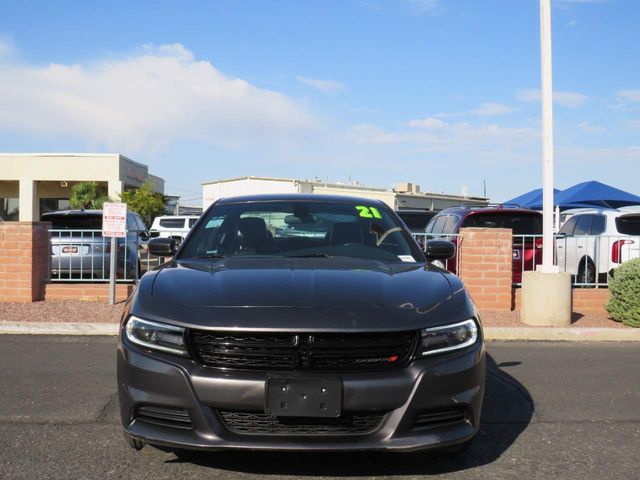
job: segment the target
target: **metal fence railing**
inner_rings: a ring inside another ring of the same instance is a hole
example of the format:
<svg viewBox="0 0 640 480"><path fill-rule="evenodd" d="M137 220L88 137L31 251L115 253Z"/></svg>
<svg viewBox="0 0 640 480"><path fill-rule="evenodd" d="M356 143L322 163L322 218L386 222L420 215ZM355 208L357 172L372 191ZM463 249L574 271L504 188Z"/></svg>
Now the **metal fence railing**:
<svg viewBox="0 0 640 480"><path fill-rule="evenodd" d="M573 285L585 287L606 287L610 277L617 267L629 260L640 257L640 236L618 235L586 235L564 236L557 235L555 239L555 261L561 272L567 272L573 275Z"/></svg>
<svg viewBox="0 0 640 480"><path fill-rule="evenodd" d="M555 235L553 250L554 264L558 265L560 271L570 273L572 277L572 283L574 287L606 287L612 272L621 264L631 259L640 257L640 237L620 235L614 236L600 235L567 236ZM521 286L524 271L534 271L542 262L542 235L514 235L512 257L513 261L512 272L512 282L514 287ZM443 234L425 234L413 233L414 237L424 251L427 240L434 239L442 239L452 241L456 247L456 256L445 263L439 265L455 274L459 272L460 258L458 254L459 240L459 235Z"/></svg>
<svg viewBox="0 0 640 480"><path fill-rule="evenodd" d="M56 282L108 282L110 277L110 259L112 254L110 238L103 238L100 230L50 229L51 257L51 281ZM129 231L126 237L117 239L116 256L116 280L120 283L131 283L135 282L147 271L159 266L165 259L149 255L148 244L149 237L144 234ZM184 230L174 232L162 232L158 236L174 238L179 244L185 236Z"/></svg>

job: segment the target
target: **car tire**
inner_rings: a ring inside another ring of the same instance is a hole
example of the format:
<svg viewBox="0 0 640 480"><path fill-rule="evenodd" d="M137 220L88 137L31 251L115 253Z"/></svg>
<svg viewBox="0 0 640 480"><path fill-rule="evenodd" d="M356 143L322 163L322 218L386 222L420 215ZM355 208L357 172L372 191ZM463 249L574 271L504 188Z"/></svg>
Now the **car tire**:
<svg viewBox="0 0 640 480"><path fill-rule="evenodd" d="M596 281L596 275L595 266L591 260L588 257L585 261L585 259L581 259L576 280L576 283L581 284L594 284Z"/></svg>
<svg viewBox="0 0 640 480"><path fill-rule="evenodd" d="M147 444L143 441L135 438L124 432L124 436L127 443L130 447L138 451L142 449Z"/></svg>

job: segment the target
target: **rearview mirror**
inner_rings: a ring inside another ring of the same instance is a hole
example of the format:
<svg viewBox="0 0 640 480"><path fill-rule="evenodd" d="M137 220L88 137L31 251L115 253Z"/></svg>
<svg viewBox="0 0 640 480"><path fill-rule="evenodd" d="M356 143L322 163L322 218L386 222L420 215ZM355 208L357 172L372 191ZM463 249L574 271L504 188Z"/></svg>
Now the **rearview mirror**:
<svg viewBox="0 0 640 480"><path fill-rule="evenodd" d="M456 254L456 249L455 245L451 242L444 240L430 240L426 242L425 253L428 261L437 260L447 260L453 258Z"/></svg>
<svg viewBox="0 0 640 480"><path fill-rule="evenodd" d="M169 238L153 238L149 240L148 246L149 252L152 255L160 257L170 257L175 254L177 249L177 245L175 239Z"/></svg>

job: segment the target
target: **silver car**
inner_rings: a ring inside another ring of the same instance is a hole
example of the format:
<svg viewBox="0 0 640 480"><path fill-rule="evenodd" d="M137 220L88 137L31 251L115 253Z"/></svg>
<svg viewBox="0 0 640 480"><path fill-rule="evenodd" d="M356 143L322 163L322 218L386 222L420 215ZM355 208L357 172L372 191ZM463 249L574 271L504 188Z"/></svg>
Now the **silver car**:
<svg viewBox="0 0 640 480"><path fill-rule="evenodd" d="M93 280L107 280L110 275L111 240L102 237L102 210L67 210L42 214L41 220L51 222L51 275L53 280L77 278ZM145 247L149 237L145 225L137 213L127 212L127 237L117 239L117 265L116 276L120 279L136 279L141 274L139 250Z"/></svg>

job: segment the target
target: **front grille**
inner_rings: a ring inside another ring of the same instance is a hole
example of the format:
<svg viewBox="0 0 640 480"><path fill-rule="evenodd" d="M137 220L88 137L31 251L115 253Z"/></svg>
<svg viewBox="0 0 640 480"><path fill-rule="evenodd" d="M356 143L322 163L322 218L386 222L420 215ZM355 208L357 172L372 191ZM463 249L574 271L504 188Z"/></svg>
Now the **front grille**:
<svg viewBox="0 0 640 480"><path fill-rule="evenodd" d="M197 360L205 366L219 368L249 370L316 370L331 371L378 370L403 367L410 362L418 341L418 332L350 333L316 333L312 334L278 333L229 333L195 331L191 332L191 346Z"/></svg>
<svg viewBox="0 0 640 480"><path fill-rule="evenodd" d="M137 408L136 413L136 419L148 423L165 426L188 429L192 428L192 423L188 411L184 409L145 405Z"/></svg>
<svg viewBox="0 0 640 480"><path fill-rule="evenodd" d="M468 419L468 410L465 408L452 408L454 409L435 410L418 413L414 421L413 429L424 429L448 427L464 422Z"/></svg>
<svg viewBox="0 0 640 480"><path fill-rule="evenodd" d="M286 417L276 417L264 413L254 412L226 411L220 410L218 412L225 426L234 433L256 435L296 435L305 436L320 435L324 436L339 435L363 435L371 433L377 429L386 415L380 412L368 413L343 413L340 417L332 418Z"/></svg>

